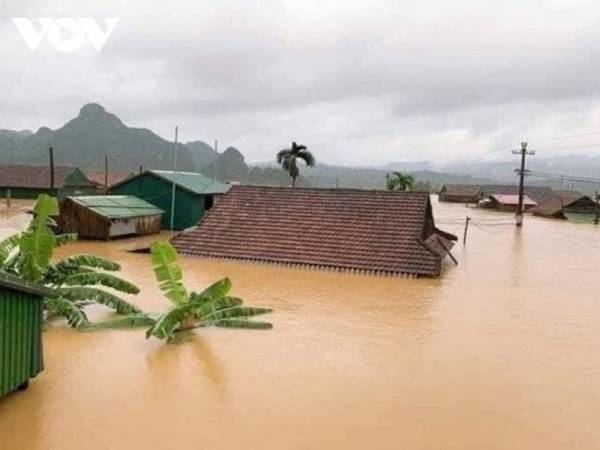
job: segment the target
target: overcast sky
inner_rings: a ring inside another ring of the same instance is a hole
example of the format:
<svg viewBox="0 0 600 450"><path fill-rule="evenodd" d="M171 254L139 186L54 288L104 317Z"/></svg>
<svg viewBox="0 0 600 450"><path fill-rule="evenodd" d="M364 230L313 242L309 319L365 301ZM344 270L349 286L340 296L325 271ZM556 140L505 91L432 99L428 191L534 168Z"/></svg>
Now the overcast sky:
<svg viewBox="0 0 600 450"><path fill-rule="evenodd" d="M169 140L177 123L183 141L219 139L222 146L236 145L251 162L271 159L274 152L294 139L309 146L322 162L364 165L406 160L450 160L468 158L505 158L525 138L544 156L572 153L600 153L600 4L596 1L563 0L545 1L422 0L413 2L394 0L212 0L168 1L134 0L74 1L0 0L3 16L0 25L0 93L0 128L55 128L76 115L83 103L98 102L130 126L148 127ZM120 22L100 53L86 41L76 52L59 53L45 41L32 53L12 23L10 17L119 17ZM555 139L583 133L587 136Z"/></svg>

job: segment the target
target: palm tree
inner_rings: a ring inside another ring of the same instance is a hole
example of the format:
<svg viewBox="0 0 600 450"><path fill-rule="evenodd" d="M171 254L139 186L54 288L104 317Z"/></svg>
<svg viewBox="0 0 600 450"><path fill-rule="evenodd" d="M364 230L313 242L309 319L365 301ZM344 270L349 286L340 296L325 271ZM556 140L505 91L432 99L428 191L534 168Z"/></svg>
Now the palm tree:
<svg viewBox="0 0 600 450"><path fill-rule="evenodd" d="M78 235L73 234L55 234L52 229L56 225L53 216L58 215L58 201L54 198L43 194L38 197L33 210L34 216L26 230L11 236L0 242L0 269L26 280L39 283L44 285L55 294L44 299L47 318L58 316L64 317L71 326L79 328L91 325L85 312L85 307L94 303L102 304L112 309L119 314L142 314L140 309L110 292L94 286L104 286L123 293L136 294L140 291L136 286L107 272L121 270L118 263L92 255L84 254L73 255L53 264L51 260L56 247L75 241Z"/></svg>
<svg viewBox="0 0 600 450"><path fill-rule="evenodd" d="M276 160L279 165L289 174L292 179L292 187L295 187L296 180L299 175L298 160L299 159L303 160L307 166L312 167L315 165L316 161L312 153L303 145L299 145L295 142L292 142L291 148L281 150L277 153Z"/></svg>
<svg viewBox="0 0 600 450"><path fill-rule="evenodd" d="M228 295L233 285L228 277L213 284L200 292L189 292L184 285L182 271L177 261L178 254L174 247L166 241L158 241L151 246L151 253L154 270L160 288L173 305L164 313L158 316L146 314L135 314L94 325L93 328L127 328L150 325L146 332L146 338L154 337L169 340L174 337L175 333L200 327L210 326L251 329L272 329L272 324L267 322L249 321L249 317L272 312L269 308L244 307L241 299Z"/></svg>
<svg viewBox="0 0 600 450"><path fill-rule="evenodd" d="M387 174L386 179L386 189L392 191L396 190L403 191L409 191L413 190L414 185L415 181L413 176L409 174L404 174L400 172L393 172L392 176L389 174Z"/></svg>

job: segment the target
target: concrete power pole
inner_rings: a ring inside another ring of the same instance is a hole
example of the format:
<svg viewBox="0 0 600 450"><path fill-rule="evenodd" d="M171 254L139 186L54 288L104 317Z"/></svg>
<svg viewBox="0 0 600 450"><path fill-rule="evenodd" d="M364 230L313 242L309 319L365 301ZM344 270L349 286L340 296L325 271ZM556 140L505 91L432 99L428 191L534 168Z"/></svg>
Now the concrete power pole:
<svg viewBox="0 0 600 450"><path fill-rule="evenodd" d="M524 190L524 178L526 173L525 164L527 155L535 155L535 151L531 151L527 150L527 142L521 142L521 150L513 150L513 154L521 154L521 163L519 171L518 169L519 177L519 185L518 202L516 214L516 226L521 227L523 223Z"/></svg>

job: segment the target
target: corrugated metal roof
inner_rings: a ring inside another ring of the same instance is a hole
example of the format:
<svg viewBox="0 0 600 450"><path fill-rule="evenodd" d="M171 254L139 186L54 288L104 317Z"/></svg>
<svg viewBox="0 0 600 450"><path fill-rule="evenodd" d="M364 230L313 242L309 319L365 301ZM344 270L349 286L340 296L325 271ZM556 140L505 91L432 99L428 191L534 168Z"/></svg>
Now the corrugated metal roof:
<svg viewBox="0 0 600 450"><path fill-rule="evenodd" d="M141 199L134 196L122 195L110 195L102 196L79 196L67 197L72 201L91 210L97 214L109 219L122 219L155 215L161 215L164 211L149 203Z"/></svg>
<svg viewBox="0 0 600 450"><path fill-rule="evenodd" d="M149 172L165 179L170 182L175 184L196 194L220 194L228 191L229 187L228 185L215 181L201 174L193 172L172 171L160 170L150 170Z"/></svg>
<svg viewBox="0 0 600 450"><path fill-rule="evenodd" d="M53 295L53 291L40 284L31 282L20 278L16 276L0 270L0 286L9 289L36 295L43 297Z"/></svg>

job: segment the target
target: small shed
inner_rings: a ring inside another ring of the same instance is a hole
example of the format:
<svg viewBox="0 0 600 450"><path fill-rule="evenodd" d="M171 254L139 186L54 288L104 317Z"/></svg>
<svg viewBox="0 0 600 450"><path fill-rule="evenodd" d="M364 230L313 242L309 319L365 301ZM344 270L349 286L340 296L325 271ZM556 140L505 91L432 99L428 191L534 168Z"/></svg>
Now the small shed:
<svg viewBox="0 0 600 450"><path fill-rule="evenodd" d="M160 223L163 211L155 206L137 197L126 195L98 195L94 196L81 196L67 197L61 202L58 223L61 232L70 233L76 233L82 238L107 240L118 237L136 235L143 235L159 233L161 228Z"/></svg>
<svg viewBox="0 0 600 450"><path fill-rule="evenodd" d="M63 198L69 195L84 195L95 194L99 187L79 169L75 167L61 166L52 167L48 166L12 165L0 165L0 194L4 197L27 199L34 199L44 193L56 197Z"/></svg>
<svg viewBox="0 0 600 450"><path fill-rule="evenodd" d="M163 229L171 229L171 213L173 184L175 186L175 194L173 224L174 230L182 230L196 225L204 215L229 188L228 185L213 180L199 173L189 172L158 170L148 170L140 174L135 175L112 186L111 193L122 195L132 195L145 200L164 211L161 223Z"/></svg>
<svg viewBox="0 0 600 450"><path fill-rule="evenodd" d="M438 194L438 200L442 202L465 203L476 203L480 200L481 194L481 185L455 184L445 184Z"/></svg>
<svg viewBox="0 0 600 450"><path fill-rule="evenodd" d="M510 194L494 194L489 197L489 203L490 207L499 211L506 212L516 212L518 206L519 196ZM537 206L537 202L531 199L528 195L524 195L523 200L523 210L526 211L531 208Z"/></svg>
<svg viewBox="0 0 600 450"><path fill-rule="evenodd" d="M50 292L45 288L22 280L4 272L0 272L0 397L18 389L22 390L28 387L30 378L34 377L43 370L42 332L44 297Z"/></svg>

